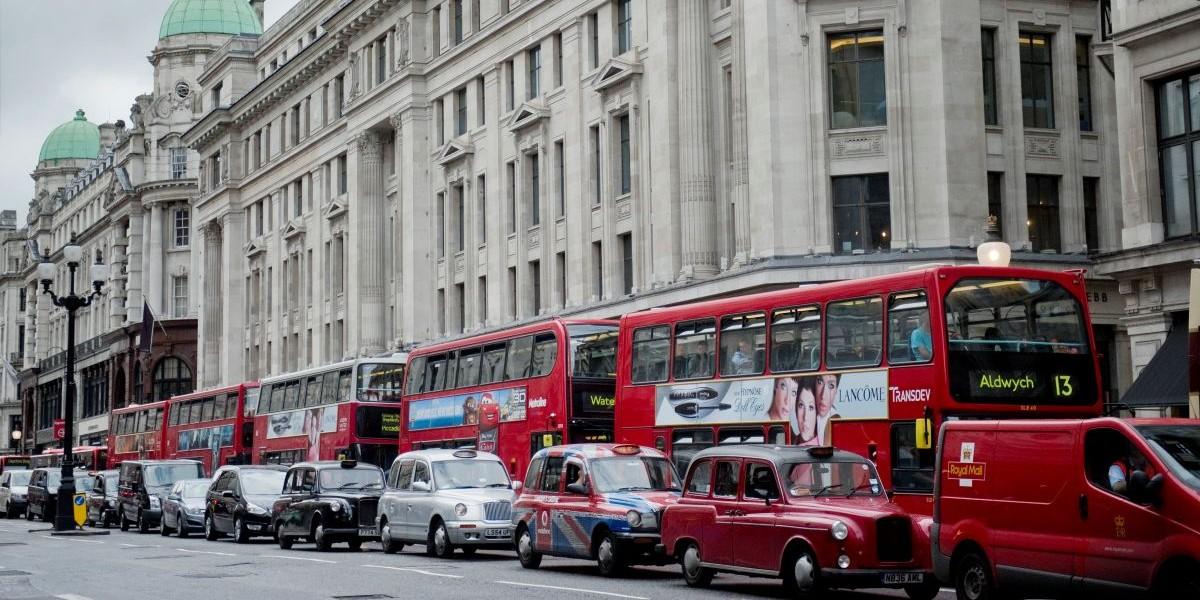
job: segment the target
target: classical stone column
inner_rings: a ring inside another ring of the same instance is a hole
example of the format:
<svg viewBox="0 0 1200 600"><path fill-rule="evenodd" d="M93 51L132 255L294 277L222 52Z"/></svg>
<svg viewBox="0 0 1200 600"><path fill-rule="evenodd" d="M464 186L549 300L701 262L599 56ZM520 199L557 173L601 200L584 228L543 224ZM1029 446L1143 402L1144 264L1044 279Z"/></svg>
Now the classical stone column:
<svg viewBox="0 0 1200 600"><path fill-rule="evenodd" d="M708 60L710 41L707 2L684 0L679 3L679 42L678 49L680 61L679 83L680 159L680 193L682 228L682 278L705 278L718 273L717 240L715 213L715 201L711 168L712 156L710 98L711 91Z"/></svg>
<svg viewBox="0 0 1200 600"><path fill-rule="evenodd" d="M149 300L151 309L157 317L161 317L167 313L162 301L163 279L163 210L161 204L155 203L151 205L148 239L145 245L147 249L146 253L143 257L145 277L144 284L144 293Z"/></svg>
<svg viewBox="0 0 1200 600"><path fill-rule="evenodd" d="M220 356L221 358L223 279L222 256L222 226L215 220L206 224L203 229L204 238L203 307L201 324L203 348L203 383L205 387L213 387L220 384L221 379Z"/></svg>
<svg viewBox="0 0 1200 600"><path fill-rule="evenodd" d="M385 349L387 340L384 322L386 277L384 256L386 212L383 175L383 141L378 133L367 131L354 138L358 151L358 184L357 211L359 238L357 269L358 273L359 338L362 352L367 355L381 352Z"/></svg>
<svg viewBox="0 0 1200 600"><path fill-rule="evenodd" d="M731 147L731 200L734 206L735 224L735 266L745 264L750 259L751 243L749 205L747 117L746 108L746 61L744 0L736 0L733 7L733 45L731 127L732 142Z"/></svg>
<svg viewBox="0 0 1200 600"><path fill-rule="evenodd" d="M132 202L129 224L129 238L127 258L127 275L126 318L128 322L140 322L142 317L143 290L142 279L144 216L144 210L139 201Z"/></svg>
<svg viewBox="0 0 1200 600"><path fill-rule="evenodd" d="M407 334L403 326L406 316L405 305L403 301L405 290L403 272L404 257L402 237L407 230L403 207L405 182L400 175L402 170L399 165L394 163L394 171L397 177L397 188L394 207L395 221L392 235L394 239L390 240L392 252L391 263L393 267L391 277L395 282L394 296L397 300L391 334L394 339L403 341ZM403 134L403 119L398 111L389 117L389 123L393 129L393 162L398 163L402 156Z"/></svg>

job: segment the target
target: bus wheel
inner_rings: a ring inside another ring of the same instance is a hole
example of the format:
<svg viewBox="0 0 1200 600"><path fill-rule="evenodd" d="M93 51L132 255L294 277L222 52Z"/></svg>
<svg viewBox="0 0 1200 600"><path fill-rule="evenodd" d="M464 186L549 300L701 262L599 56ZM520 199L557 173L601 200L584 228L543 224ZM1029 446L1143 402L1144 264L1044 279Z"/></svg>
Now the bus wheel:
<svg viewBox="0 0 1200 600"><path fill-rule="evenodd" d="M990 600L996 597L995 585L986 559L976 552L972 551L959 558L953 576L957 598L961 600Z"/></svg>
<svg viewBox="0 0 1200 600"><path fill-rule="evenodd" d="M518 557L523 568L530 569L536 569L541 565L542 555L534 549L532 537L528 529L523 526L518 533L517 542L517 549Z"/></svg>
<svg viewBox="0 0 1200 600"><path fill-rule="evenodd" d="M714 575L713 570L702 566L699 548L695 543L689 543L684 551L681 562L683 575L685 579L685 583L691 587L708 587L712 580Z"/></svg>
<svg viewBox="0 0 1200 600"><path fill-rule="evenodd" d="M605 531L596 546L595 555L598 568L601 574L607 577L618 576L625 568L624 559L620 554L619 548L615 536L610 532Z"/></svg>
<svg viewBox="0 0 1200 600"><path fill-rule="evenodd" d="M403 549L404 544L391 540L390 524L385 520L380 532L380 542L383 551L388 554L395 554Z"/></svg>

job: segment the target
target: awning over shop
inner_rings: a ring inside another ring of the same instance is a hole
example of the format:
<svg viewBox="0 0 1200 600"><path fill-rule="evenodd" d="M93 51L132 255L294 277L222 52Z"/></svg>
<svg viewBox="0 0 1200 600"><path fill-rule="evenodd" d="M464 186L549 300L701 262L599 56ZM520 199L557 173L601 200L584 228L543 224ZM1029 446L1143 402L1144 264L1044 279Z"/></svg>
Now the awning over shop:
<svg viewBox="0 0 1200 600"><path fill-rule="evenodd" d="M1170 332L1164 342L1122 398L1121 402L1131 407L1188 406L1187 328L1177 324Z"/></svg>

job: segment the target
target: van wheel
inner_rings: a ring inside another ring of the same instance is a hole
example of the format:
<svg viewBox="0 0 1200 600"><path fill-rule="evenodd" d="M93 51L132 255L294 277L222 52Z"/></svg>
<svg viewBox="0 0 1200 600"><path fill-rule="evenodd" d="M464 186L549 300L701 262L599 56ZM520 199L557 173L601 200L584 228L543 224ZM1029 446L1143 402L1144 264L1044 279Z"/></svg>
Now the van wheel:
<svg viewBox="0 0 1200 600"><path fill-rule="evenodd" d="M961 557L956 566L953 577L958 600L993 600L996 596L996 589L989 565L986 559L976 552L972 551Z"/></svg>
<svg viewBox="0 0 1200 600"><path fill-rule="evenodd" d="M380 541L383 552L390 554L397 553L403 549L404 544L392 540L390 529L390 524L385 520L381 528L380 535Z"/></svg>
<svg viewBox="0 0 1200 600"><path fill-rule="evenodd" d="M929 581L919 585L911 585L904 588L906 595L912 600L932 600L937 597L940 592L940 583L935 580L931 582Z"/></svg>
<svg viewBox="0 0 1200 600"><path fill-rule="evenodd" d="M616 538L611 532L605 531L596 546L595 556L599 572L606 577L613 577L623 573L625 566L624 558L620 553Z"/></svg>
<svg viewBox="0 0 1200 600"><path fill-rule="evenodd" d="M686 584L690 587L696 587L701 588L709 586L714 576L714 572L712 569L702 566L700 552L698 545L694 543L689 543L684 551L681 559L682 571Z"/></svg>
<svg viewBox="0 0 1200 600"><path fill-rule="evenodd" d="M785 564L783 575L784 586L790 597L803 599L815 597L820 594L819 573L819 565L813 553L805 547L792 553L791 560Z"/></svg>
<svg viewBox="0 0 1200 600"><path fill-rule="evenodd" d="M542 555L534 549L532 536L527 528L522 527L518 533L516 546L519 560L523 568L530 569L536 569L540 566L542 559Z"/></svg>
<svg viewBox="0 0 1200 600"><path fill-rule="evenodd" d="M1176 563L1173 568L1168 568L1164 574L1160 576L1154 587L1154 597L1175 598L1200 597L1200 573L1197 572L1198 564L1186 562L1182 564Z"/></svg>

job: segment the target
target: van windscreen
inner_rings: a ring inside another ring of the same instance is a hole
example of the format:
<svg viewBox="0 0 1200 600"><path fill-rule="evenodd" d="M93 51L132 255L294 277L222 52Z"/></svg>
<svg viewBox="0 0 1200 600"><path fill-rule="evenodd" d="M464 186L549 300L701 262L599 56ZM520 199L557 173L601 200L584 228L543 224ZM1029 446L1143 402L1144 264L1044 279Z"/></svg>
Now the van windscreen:
<svg viewBox="0 0 1200 600"><path fill-rule="evenodd" d="M1165 425L1141 426L1136 429L1149 443L1161 459L1175 475L1195 489L1200 489L1200 425Z"/></svg>

